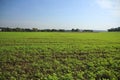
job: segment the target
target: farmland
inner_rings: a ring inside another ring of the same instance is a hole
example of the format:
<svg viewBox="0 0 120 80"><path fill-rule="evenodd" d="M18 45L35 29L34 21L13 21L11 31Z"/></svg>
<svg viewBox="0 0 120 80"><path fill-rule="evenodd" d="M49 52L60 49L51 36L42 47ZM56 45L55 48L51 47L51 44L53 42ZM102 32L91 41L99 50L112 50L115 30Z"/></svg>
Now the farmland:
<svg viewBox="0 0 120 80"><path fill-rule="evenodd" d="M105 79L110 80L120 80L120 33L118 32L102 32L96 33L94 32L90 33L70 32L0 32L0 80L52 80L101 80Z"/></svg>

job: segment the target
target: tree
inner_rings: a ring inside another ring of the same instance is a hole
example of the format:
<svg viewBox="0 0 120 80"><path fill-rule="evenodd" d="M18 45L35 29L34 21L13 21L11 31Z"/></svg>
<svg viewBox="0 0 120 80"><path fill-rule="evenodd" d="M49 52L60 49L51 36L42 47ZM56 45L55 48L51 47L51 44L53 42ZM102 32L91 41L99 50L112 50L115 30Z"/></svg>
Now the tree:
<svg viewBox="0 0 120 80"><path fill-rule="evenodd" d="M83 32L93 32L93 30L83 30Z"/></svg>
<svg viewBox="0 0 120 80"><path fill-rule="evenodd" d="M120 31L120 27L116 27L118 28L114 28L108 29L109 32L118 31Z"/></svg>
<svg viewBox="0 0 120 80"><path fill-rule="evenodd" d="M70 31L75 32L79 32L81 30L77 29L79 28L75 29L74 28Z"/></svg>
<svg viewBox="0 0 120 80"><path fill-rule="evenodd" d="M32 28L33 33L34 32L37 32L38 30L38 28Z"/></svg>

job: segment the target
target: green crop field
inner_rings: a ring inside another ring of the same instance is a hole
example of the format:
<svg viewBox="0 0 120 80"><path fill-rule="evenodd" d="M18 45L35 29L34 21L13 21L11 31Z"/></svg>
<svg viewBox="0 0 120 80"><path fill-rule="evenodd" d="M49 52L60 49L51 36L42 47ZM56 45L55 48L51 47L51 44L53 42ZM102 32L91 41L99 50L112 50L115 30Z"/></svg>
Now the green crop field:
<svg viewBox="0 0 120 80"><path fill-rule="evenodd" d="M93 32L91 33L71 32L0 32L0 80L120 80L120 33L118 32L101 32L97 33Z"/></svg>

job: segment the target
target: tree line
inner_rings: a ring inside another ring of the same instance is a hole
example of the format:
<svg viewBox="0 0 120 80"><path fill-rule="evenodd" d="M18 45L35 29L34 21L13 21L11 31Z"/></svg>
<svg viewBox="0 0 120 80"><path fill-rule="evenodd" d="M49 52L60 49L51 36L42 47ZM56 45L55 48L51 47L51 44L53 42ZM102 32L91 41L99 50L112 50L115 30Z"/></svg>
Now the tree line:
<svg viewBox="0 0 120 80"><path fill-rule="evenodd" d="M74 28L70 30L60 29L44 29L32 28L33 29L27 28L14 28L4 27L0 27L0 31L3 32L93 32L93 30L85 29L86 30L74 29Z"/></svg>
<svg viewBox="0 0 120 80"><path fill-rule="evenodd" d="M118 28L112 28L107 30L110 32L115 32L118 31L116 32L120 31L120 27L116 27Z"/></svg>
<svg viewBox="0 0 120 80"><path fill-rule="evenodd" d="M94 32L94 30L84 29L84 30L76 28L75 30L74 28L70 30L60 29L45 29L31 28L32 29L28 28L17 28L19 27L15 28L5 27L0 27L0 31L3 32ZM112 28L108 29L108 32L115 32L118 31L116 32L120 31L120 27L116 27L118 28Z"/></svg>

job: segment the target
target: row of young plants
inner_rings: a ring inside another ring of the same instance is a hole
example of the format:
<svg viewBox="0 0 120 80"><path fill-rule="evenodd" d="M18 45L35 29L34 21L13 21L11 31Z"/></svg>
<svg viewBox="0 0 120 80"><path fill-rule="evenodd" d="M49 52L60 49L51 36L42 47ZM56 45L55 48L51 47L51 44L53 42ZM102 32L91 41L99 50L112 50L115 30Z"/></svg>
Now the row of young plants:
<svg viewBox="0 0 120 80"><path fill-rule="evenodd" d="M10 33L6 33L2 34L7 36L2 36L0 32L1 39L0 37L0 79L3 80L54 80L119 80L120 78L120 74L119 69L120 71L120 48L119 37L118 37L113 33L109 35L108 33L101 34L97 33L91 35L91 33L87 34L79 33L65 33L36 33L32 33L33 35L29 35L30 33L21 33L21 35L18 33L14 34ZM105 37L109 36L108 38L113 40L110 40L109 40ZM97 35L102 38L96 38ZM114 36L114 40L110 36ZM85 35L89 37L85 37L82 35ZM15 36L10 36L10 34Z"/></svg>
<svg viewBox="0 0 120 80"><path fill-rule="evenodd" d="M72 51L66 52L68 51L62 53L62 51L60 52L53 53L49 51L49 53L45 52L46 53L37 51L41 48L36 49L32 48L29 50L25 50L25 46L23 49L23 50L18 48L18 50L13 49L13 51L8 50L4 50L1 55L0 57L1 69L1 76L3 76L4 77L0 79L10 79L12 75L12 77L17 78L19 75L19 78L34 79L38 79L40 78L47 79L53 76L53 79L56 75L57 79L61 79L61 76L67 75L69 74L73 79L87 79L106 78L111 79L115 78L115 80L120 78L119 72L120 60L118 60L120 54L116 54L116 53L120 52L116 50L116 52L106 52L102 51L97 53L96 51L92 52L93 53L89 52L90 53L80 50ZM79 76L77 75L81 75L81 77ZM5 51L7 52L5 53L4 51ZM21 75L24 74L24 76Z"/></svg>

